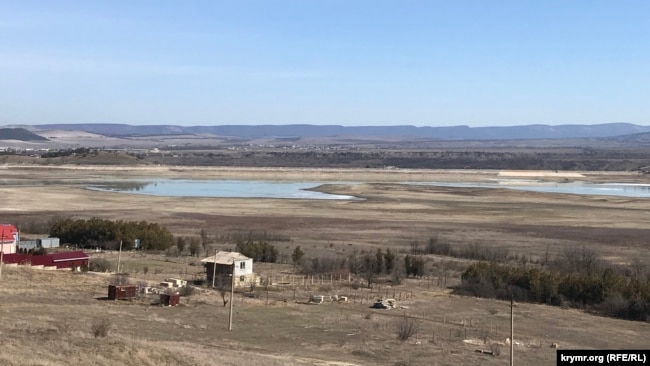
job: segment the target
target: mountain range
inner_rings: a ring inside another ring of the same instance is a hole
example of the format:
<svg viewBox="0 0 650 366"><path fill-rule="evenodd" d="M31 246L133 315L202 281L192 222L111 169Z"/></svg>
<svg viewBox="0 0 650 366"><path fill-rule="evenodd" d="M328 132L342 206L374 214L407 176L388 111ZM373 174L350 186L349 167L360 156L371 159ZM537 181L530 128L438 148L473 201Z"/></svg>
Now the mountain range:
<svg viewBox="0 0 650 366"><path fill-rule="evenodd" d="M650 132L650 126L644 126L627 123L614 123L591 125L570 124L553 126L540 124L496 127L478 127L460 126L438 127L428 126L420 127L408 125L394 126L353 126L296 124L286 125L233 125L199 126L148 125L106 124L87 123L89 124L46 124L30 126L19 126L26 128L37 134L39 130L51 130L80 131L113 137L192 135L205 135L250 138L279 137L377 137L420 138L440 140L501 140L524 139L602 138Z"/></svg>

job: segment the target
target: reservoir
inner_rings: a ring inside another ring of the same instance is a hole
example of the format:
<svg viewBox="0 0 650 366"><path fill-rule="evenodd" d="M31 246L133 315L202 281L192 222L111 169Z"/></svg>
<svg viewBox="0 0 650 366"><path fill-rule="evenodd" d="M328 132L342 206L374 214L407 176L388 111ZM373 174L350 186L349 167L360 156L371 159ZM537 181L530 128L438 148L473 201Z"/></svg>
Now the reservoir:
<svg viewBox="0 0 650 366"><path fill-rule="evenodd" d="M159 196L184 197L208 197L231 198L272 198L326 200L357 200L358 198L352 196L329 194L308 190L326 183L322 182L286 182L239 180L196 180L174 179L165 179L148 182L120 182L91 186L89 189Z"/></svg>
<svg viewBox="0 0 650 366"><path fill-rule="evenodd" d="M273 198L323 200L356 200L361 199L353 196L322 193L310 190L324 184L358 184L362 182L302 182L239 180L199 180L177 179L162 179L148 182L122 181L90 186L88 189L159 196L186 197L254 198ZM590 183L547 183L530 181L504 180L485 183L422 182L405 182L401 184L470 188L491 188L510 189L539 192L601 196L614 196L650 198L650 184L608 183L604 184Z"/></svg>
<svg viewBox="0 0 650 366"><path fill-rule="evenodd" d="M645 198L650 198L650 184L606 183L552 183L505 181L491 183L460 183L436 182L408 183L416 185L429 185L451 187L482 188L490 188L509 189L537 192L588 195L595 196L615 196Z"/></svg>

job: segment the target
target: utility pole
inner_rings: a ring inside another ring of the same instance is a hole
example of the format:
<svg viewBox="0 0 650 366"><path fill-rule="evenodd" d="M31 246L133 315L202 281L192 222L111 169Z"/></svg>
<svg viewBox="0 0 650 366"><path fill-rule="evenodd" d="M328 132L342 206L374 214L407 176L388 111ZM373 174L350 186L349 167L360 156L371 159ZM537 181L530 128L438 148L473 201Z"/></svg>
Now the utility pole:
<svg viewBox="0 0 650 366"><path fill-rule="evenodd" d="M215 250L215 254L213 264L213 272L212 285L213 290L215 286L216 268L216 259L218 250Z"/></svg>
<svg viewBox="0 0 650 366"><path fill-rule="evenodd" d="M510 333L510 366L514 366L514 338L513 334L514 328L514 304L513 297L511 294L510 311L510 318L511 322Z"/></svg>
<svg viewBox="0 0 650 366"><path fill-rule="evenodd" d="M118 256L117 273L120 273L120 269L121 255L122 245L122 241L120 241Z"/></svg>
<svg viewBox="0 0 650 366"><path fill-rule="evenodd" d="M229 331L233 330L232 329L233 317L233 311L234 295L235 275L235 260L233 257L233 262L232 267L233 265L232 274L231 291L230 304L229 325Z"/></svg>
<svg viewBox="0 0 650 366"><path fill-rule="evenodd" d="M2 233L0 237L0 279L1 279L3 263L4 249L4 238L5 232L3 227Z"/></svg>

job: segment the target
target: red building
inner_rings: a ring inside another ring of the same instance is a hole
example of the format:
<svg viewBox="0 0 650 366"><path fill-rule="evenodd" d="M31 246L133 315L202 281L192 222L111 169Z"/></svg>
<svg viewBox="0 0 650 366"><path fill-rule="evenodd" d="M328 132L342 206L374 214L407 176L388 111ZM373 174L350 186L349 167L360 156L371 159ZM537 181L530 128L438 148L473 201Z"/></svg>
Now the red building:
<svg viewBox="0 0 650 366"><path fill-rule="evenodd" d="M17 244L19 239L18 238L18 231L14 225L8 224L0 224L0 252L7 254L11 254L16 253Z"/></svg>
<svg viewBox="0 0 650 366"><path fill-rule="evenodd" d="M8 264L31 265L33 266L42 265L46 267L67 268L75 267L79 268L83 265L89 266L90 257L81 251L57 253L43 255L19 254L8 254L4 255L3 262Z"/></svg>

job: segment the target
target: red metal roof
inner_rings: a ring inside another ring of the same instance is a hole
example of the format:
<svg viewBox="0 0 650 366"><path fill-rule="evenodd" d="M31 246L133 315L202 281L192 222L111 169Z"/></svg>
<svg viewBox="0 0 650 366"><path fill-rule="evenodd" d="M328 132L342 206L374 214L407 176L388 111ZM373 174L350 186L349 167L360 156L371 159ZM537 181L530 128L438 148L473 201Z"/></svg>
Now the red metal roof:
<svg viewBox="0 0 650 366"><path fill-rule="evenodd" d="M0 241L3 242L13 242L15 239L14 233L15 235L18 231L14 225L8 224L0 224Z"/></svg>
<svg viewBox="0 0 650 366"><path fill-rule="evenodd" d="M74 251L72 252L57 253L49 254L53 261L54 262L72 261L77 260L85 260L91 258L83 252L81 251Z"/></svg>

